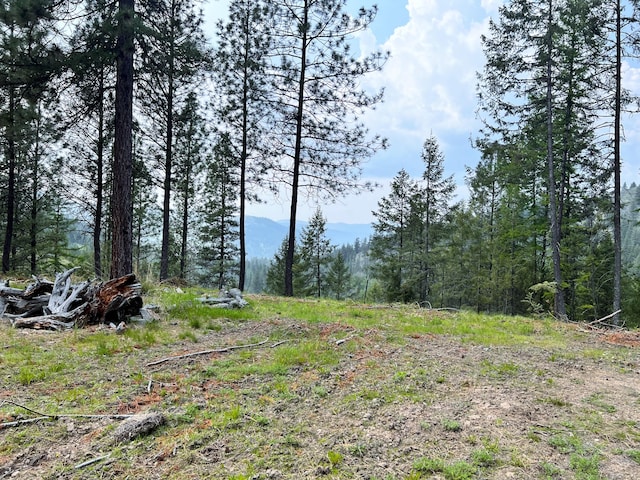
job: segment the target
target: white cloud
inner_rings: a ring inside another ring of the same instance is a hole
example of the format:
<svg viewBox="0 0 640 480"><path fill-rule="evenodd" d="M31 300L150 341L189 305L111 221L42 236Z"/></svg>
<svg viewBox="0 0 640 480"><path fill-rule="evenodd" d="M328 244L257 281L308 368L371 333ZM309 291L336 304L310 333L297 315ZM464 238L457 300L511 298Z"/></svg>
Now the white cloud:
<svg viewBox="0 0 640 480"><path fill-rule="evenodd" d="M424 17L433 14L437 9L438 0L409 0L407 8L412 18Z"/></svg>
<svg viewBox="0 0 640 480"><path fill-rule="evenodd" d="M486 29L488 18L471 19L463 8L471 3L478 7L478 2L408 0L407 9L411 17L407 24L397 28L381 48L391 50L391 58L383 71L370 79L375 87L385 87L385 103L367 118L372 129L390 137L392 153L396 145L407 147L407 142L413 143L415 158L419 161L421 143L431 131L438 137L448 134L459 134L462 141L467 142L470 132L479 129L475 118L476 100L476 72L482 68L484 58L481 51L480 36ZM462 171L463 166L461 161L452 169Z"/></svg>
<svg viewBox="0 0 640 480"><path fill-rule="evenodd" d="M503 0L481 0L481 6L488 12L493 13L497 12L498 8L503 4Z"/></svg>

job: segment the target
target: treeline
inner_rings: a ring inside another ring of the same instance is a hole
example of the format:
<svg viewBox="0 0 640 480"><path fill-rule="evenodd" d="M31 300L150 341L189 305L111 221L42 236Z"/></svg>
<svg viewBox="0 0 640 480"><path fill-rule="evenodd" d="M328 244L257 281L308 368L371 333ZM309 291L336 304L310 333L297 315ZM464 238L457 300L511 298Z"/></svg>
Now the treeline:
<svg viewBox="0 0 640 480"><path fill-rule="evenodd" d="M282 280L291 296L298 195L308 194L320 199L370 187L359 179L361 161L387 145L384 139L368 132L357 118L382 99L381 92L365 92L359 86L362 75L381 69L388 55L378 51L364 56L351 52L352 39L375 19L377 8L362 9L352 16L346 13L344 0L231 0L227 18L207 32L199 0L110 0L8 0L0 5L0 226L2 246L2 273L17 275L51 273L81 262L87 273L103 278L131 272L157 281L174 278L216 286L246 286L245 210L248 202L259 201L262 191L279 192L291 199L290 241ZM73 245L66 241L71 236L92 240Z"/></svg>
<svg viewBox="0 0 640 480"><path fill-rule="evenodd" d="M637 99L622 87L622 64L638 52L638 2L611 2L599 0L565 0L547 1L513 0L505 3L481 40L487 63L478 76L479 115L484 125L474 140L482 160L467 172L470 200L451 205L452 179L443 177L442 157L434 137L426 141L422 157L426 165L423 177L413 180L403 170L393 179L392 193L379 204L371 252L372 270L392 299L513 314L523 312L551 312L560 318L591 322L612 314L611 323L637 323L637 280L622 259L622 191L620 177L621 111L637 109Z"/></svg>
<svg viewBox="0 0 640 480"><path fill-rule="evenodd" d="M291 201L289 233L277 255L265 266L250 265L264 277L264 290L289 295L348 297L510 313L550 311L559 318L593 321L614 313L611 323L635 322L640 285L633 275L634 261L622 255L633 248L622 234L623 204L620 174L623 112L637 110L638 100L622 87L623 66L639 45L639 1L571 0L511 0L504 3L481 41L487 64L478 75L478 114L484 126L473 138L482 160L467 171L468 200L453 203L454 179L444 176L444 158L435 135L427 137L421 155L425 172L417 179L400 170L375 211L375 229L361 271L323 237L324 220L319 210L304 232L296 232L297 202L303 190L322 200L370 187L359 180L361 161L387 145L384 138L370 134L357 118L382 99L381 93L360 90L361 76L382 69L388 54L379 51L361 59L351 53L352 37L373 22L377 8L361 9L355 17L345 14L345 0L232 0L228 20L218 23L209 42L197 0L117 1L9 0L0 6L0 141L0 230L3 234L2 272L24 274L61 270L83 253L86 268L99 278L126 270L161 280L175 277L212 286L248 286L244 223L246 203L259 200L262 189L284 193ZM90 249L72 251L67 240L74 227L68 218L80 218L91 236Z"/></svg>
<svg viewBox="0 0 640 480"><path fill-rule="evenodd" d="M635 275L635 259L623 264L623 239L630 253L634 246L622 234L623 212L621 172L622 112L637 110L638 102L622 85L622 64L636 55L639 42L639 2L612 2L601 0L561 0L551 1L513 0L505 3L481 40L487 63L478 76L479 115L484 127L473 138L482 160L467 172L469 200L452 205L453 179L444 176L444 159L435 136L428 137L423 147L424 174L416 180L401 170L392 181L390 194L379 202L370 252L370 273L387 301L402 301L442 307L461 307L505 313L550 312L560 319L595 321L605 317L612 323L637 324L639 283ZM627 199L637 206L637 197Z"/></svg>

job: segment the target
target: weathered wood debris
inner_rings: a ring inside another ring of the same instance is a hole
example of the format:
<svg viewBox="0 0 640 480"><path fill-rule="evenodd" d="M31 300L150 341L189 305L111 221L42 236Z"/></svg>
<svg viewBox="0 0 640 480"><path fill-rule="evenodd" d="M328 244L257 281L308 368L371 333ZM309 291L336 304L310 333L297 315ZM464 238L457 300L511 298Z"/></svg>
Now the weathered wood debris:
<svg viewBox="0 0 640 480"><path fill-rule="evenodd" d="M236 288L222 291L221 292L219 297L209 297L207 296L198 298L197 300L203 303L220 308L226 308L230 309L237 308L242 308L248 305L248 303L242 296L242 291Z"/></svg>
<svg viewBox="0 0 640 480"><path fill-rule="evenodd" d="M71 275L79 268L75 267L57 275L54 282L34 277L34 282L22 290L5 285L0 285L0 318L8 319L14 327L40 329L59 330L95 324L119 324L134 315L140 315L142 306L141 286L133 274L127 275L104 282L96 282L86 281L75 284L71 284Z"/></svg>

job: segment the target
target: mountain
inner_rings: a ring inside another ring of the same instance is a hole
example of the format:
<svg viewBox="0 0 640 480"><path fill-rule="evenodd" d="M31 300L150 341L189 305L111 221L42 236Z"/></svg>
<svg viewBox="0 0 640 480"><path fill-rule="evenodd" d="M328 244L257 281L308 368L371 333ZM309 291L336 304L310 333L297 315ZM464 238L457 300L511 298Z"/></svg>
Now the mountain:
<svg viewBox="0 0 640 480"><path fill-rule="evenodd" d="M245 220L247 258L272 258L280 247L289 230L289 220L276 221L262 217L247 216ZM363 240L373 235L373 227L369 224L326 223L326 235L333 245L353 244L357 238ZM305 221L297 221L296 237L299 239L303 229L309 223Z"/></svg>

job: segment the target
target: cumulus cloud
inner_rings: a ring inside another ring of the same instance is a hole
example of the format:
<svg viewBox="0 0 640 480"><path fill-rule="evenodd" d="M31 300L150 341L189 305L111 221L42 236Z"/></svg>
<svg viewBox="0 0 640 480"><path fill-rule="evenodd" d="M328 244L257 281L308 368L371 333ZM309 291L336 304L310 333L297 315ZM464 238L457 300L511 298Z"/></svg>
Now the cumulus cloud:
<svg viewBox="0 0 640 480"><path fill-rule="evenodd" d="M447 158L447 147L453 144L468 144L469 135L479 128L475 115L476 105L476 72L482 68L484 60L479 37L487 30L488 18L487 10L492 10L498 2L474 0L407 0L406 8L409 13L409 21L404 25L397 27L391 36L380 45L382 49L391 51L391 58L382 72L368 78L374 87L385 88L385 103L366 118L373 131L379 132L389 137L392 148L380 161L387 160L391 157L409 157L412 149L414 162L420 167L420 152L423 140L432 133L438 138ZM462 158L448 158L449 170L460 177L472 153L468 153ZM396 161L390 163L397 167Z"/></svg>

